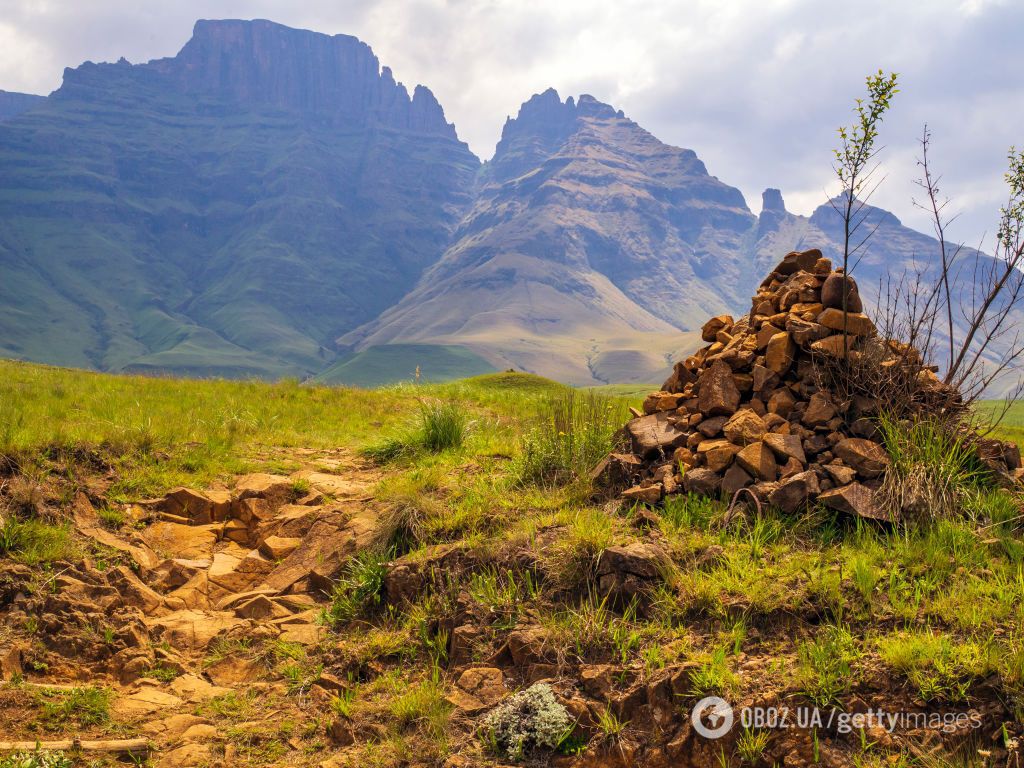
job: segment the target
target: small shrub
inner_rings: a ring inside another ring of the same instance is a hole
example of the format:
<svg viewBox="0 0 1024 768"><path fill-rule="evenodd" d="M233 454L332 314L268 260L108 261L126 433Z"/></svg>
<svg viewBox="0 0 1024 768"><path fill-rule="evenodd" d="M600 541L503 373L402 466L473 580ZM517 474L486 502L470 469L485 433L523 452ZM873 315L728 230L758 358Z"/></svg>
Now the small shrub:
<svg viewBox="0 0 1024 768"><path fill-rule="evenodd" d="M902 421L885 414L878 421L883 443L892 461L876 497L880 504L896 518L907 516L920 520L948 518L961 515L966 507L965 500L974 495L987 478L987 472L980 463L973 447L962 435L956 433L948 426L932 420Z"/></svg>
<svg viewBox="0 0 1024 768"><path fill-rule="evenodd" d="M386 438L379 442L363 449L361 454L379 463L384 463L406 457L413 456L422 451L436 453L461 448L469 434L470 424L467 414L462 405L454 401L431 403L420 401L419 422L415 429L399 435Z"/></svg>
<svg viewBox="0 0 1024 768"><path fill-rule="evenodd" d="M357 694L356 688L346 688L342 692L331 699L330 703L332 711L339 716L346 719L350 719L354 711Z"/></svg>
<svg viewBox="0 0 1024 768"><path fill-rule="evenodd" d="M855 586L860 593L866 605L870 606L874 592L881 578L881 574L869 557L863 556L854 557L851 572L851 578Z"/></svg>
<svg viewBox="0 0 1024 768"><path fill-rule="evenodd" d="M460 405L454 402L445 402L433 404L421 403L421 423L420 430L422 446L427 450L436 453L462 447L469 432L469 422L466 413Z"/></svg>
<svg viewBox="0 0 1024 768"><path fill-rule="evenodd" d="M168 682L172 681L178 677L180 673L176 668L161 664L156 664L144 672L143 676L156 679L164 682Z"/></svg>
<svg viewBox="0 0 1024 768"><path fill-rule="evenodd" d="M691 693L694 697L726 693L734 689L737 683L736 675L729 667L726 648L722 647L712 653L710 657L693 672L690 679Z"/></svg>
<svg viewBox="0 0 1024 768"><path fill-rule="evenodd" d="M833 625L820 628L818 637L814 641L806 642L800 647L798 676L808 698L818 706L826 706L838 702L838 697L848 691L854 679L854 664L860 655L850 631L845 626Z"/></svg>
<svg viewBox="0 0 1024 768"><path fill-rule="evenodd" d="M523 438L522 451L517 463L517 474L522 482L557 485L587 477L589 473L613 448L613 437L627 418L624 406L603 395L569 389L545 402L541 422Z"/></svg>
<svg viewBox="0 0 1024 768"><path fill-rule="evenodd" d="M98 511L97 515L101 525L110 530L116 530L120 528L125 524L126 520L124 513L118 509L114 507L105 506Z"/></svg>
<svg viewBox="0 0 1024 768"><path fill-rule="evenodd" d="M662 527L671 533L689 529L708 530L713 520L717 519L725 510L721 502L705 496L690 494L674 494L666 497L661 515L662 519Z"/></svg>
<svg viewBox="0 0 1024 768"><path fill-rule="evenodd" d="M386 564L394 558L394 551L369 549L359 553L348 562L343 574L333 587L330 606L325 610L326 618L333 624L342 623L371 611L378 607L381 603L384 580L387 573Z"/></svg>
<svg viewBox="0 0 1024 768"><path fill-rule="evenodd" d="M483 723L483 735L486 743L500 755L513 760L522 758L528 751L538 748L556 749L570 735L573 723L566 708L557 701L548 684L539 683L506 699L487 715Z"/></svg>
<svg viewBox="0 0 1024 768"><path fill-rule="evenodd" d="M395 720L399 729L405 729L415 726L418 732L428 736L436 742L443 743L446 738L445 734L452 708L451 704L446 700L443 687L436 672L431 678L408 687L392 699L389 705L390 713Z"/></svg>
<svg viewBox="0 0 1024 768"><path fill-rule="evenodd" d="M627 726L629 722L620 720L611 710L610 707L607 707L598 714L597 723L597 727L601 734L603 740L608 744L616 743Z"/></svg>
<svg viewBox="0 0 1024 768"><path fill-rule="evenodd" d="M756 764L762 757L768 745L770 738L770 733L766 730L755 730L744 728L737 739L737 753L743 763Z"/></svg>

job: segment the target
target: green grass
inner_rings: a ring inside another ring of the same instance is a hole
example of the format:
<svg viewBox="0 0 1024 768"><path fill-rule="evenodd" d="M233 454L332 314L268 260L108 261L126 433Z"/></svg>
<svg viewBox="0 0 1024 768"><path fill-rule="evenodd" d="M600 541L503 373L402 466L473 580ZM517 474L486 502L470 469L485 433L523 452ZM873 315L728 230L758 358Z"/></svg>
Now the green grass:
<svg viewBox="0 0 1024 768"><path fill-rule="evenodd" d="M70 526L62 524L58 525L47 523L37 519L20 520L14 517L9 517L0 522L0 556L8 556L20 562L31 565L61 560L71 560L79 554L78 546L71 536Z"/></svg>
<svg viewBox="0 0 1024 768"><path fill-rule="evenodd" d="M38 694L41 707L40 723L48 730L60 731L72 726L86 727L104 724L110 719L110 705L113 694L108 689L90 686L73 688L68 690L44 689Z"/></svg>
<svg viewBox="0 0 1024 768"><path fill-rule="evenodd" d="M961 702L994 696L1024 710L1024 554L1020 498L1007 490L983 489L963 499L969 510L916 525L888 528L816 510L796 520L768 510L725 519L721 502L685 496L671 497L650 529L637 527L634 511L600 495L578 476L609 444L605 427L624 419L625 399L608 399L604 410L586 405L599 397L526 374L496 373L455 382L387 387L373 392L315 386L111 377L8 363L0 391L20 404L6 443L46 501L22 493L9 519L9 554L43 563L63 547L39 544L69 532L57 523L71 503L52 494L92 472L112 472L115 494L131 498L130 486L151 493L263 466L291 446L358 450L377 444L381 435L428 428L420 403L437 404L435 451L422 447L373 470L381 475L371 503L382 515L377 542L343 569L326 616L331 638L321 649L266 642L216 644L209 661L236 654L255 659L296 698L307 694L322 669L350 672L358 691L325 703L325 718L348 718L354 731L375 732L377 743L356 748L367 765L442 754L466 735L442 699L453 678L431 671L446 664L461 621L478 629L462 651L479 667L523 625L542 632L542 661L569 680L582 664L611 665L613 697L661 674L676 675L681 707L697 695L751 696L778 690L781 700L844 705L875 683L879 669L892 686L929 702ZM607 547L639 541L657 544L673 560L635 602L604 595L596 568ZM429 565L411 603L390 608L382 599L386 561L404 557L412 565L426 564L443 552L443 565ZM200 706L201 713L241 724L254 718L261 701L234 693ZM554 473L523 474L539 431L571 411L570 428L547 434ZM765 746L759 732L742 736L731 758L755 763ZM230 440L206 441L233 409L243 409ZM612 741L622 722L608 721L585 732L597 742ZM25 634L37 638L47 620L31 614L23 620ZM258 751L257 735L238 732L237 744ZM451 413L473 428L448 430ZM628 727L622 741L646 737ZM50 506L45 519L30 510Z"/></svg>
<svg viewBox="0 0 1024 768"><path fill-rule="evenodd" d="M427 386L408 385L377 390L301 385L291 380L275 383L185 380L136 376L115 376L0 360L0 456L28 465L40 456L79 461L92 455L111 464L118 477L109 494L114 502L151 496L177 485L204 485L216 478L262 468L254 455L260 448L299 446L311 448L364 447L379 440L382 431L397 430L409 420L409 398L427 398L441 402L459 400L465 412L492 412L491 433L503 431L513 413L528 416L539 412L534 383L546 381L526 374L503 374L496 383L486 377L465 382ZM452 439L452 432L432 436L439 446ZM522 382L525 386L507 386L509 381Z"/></svg>
<svg viewBox="0 0 1024 768"><path fill-rule="evenodd" d="M804 694L817 706L825 706L839 703L841 697L854 685L858 659L861 655L850 629L846 626L832 625L820 628L815 639L803 643L799 648L798 680Z"/></svg>

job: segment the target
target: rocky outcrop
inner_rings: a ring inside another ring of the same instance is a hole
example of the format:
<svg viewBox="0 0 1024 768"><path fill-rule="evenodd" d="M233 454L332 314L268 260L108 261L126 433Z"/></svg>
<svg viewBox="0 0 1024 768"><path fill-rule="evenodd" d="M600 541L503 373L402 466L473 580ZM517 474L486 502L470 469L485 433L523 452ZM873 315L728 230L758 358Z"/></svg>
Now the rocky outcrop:
<svg viewBox="0 0 1024 768"><path fill-rule="evenodd" d="M45 97L31 94L4 91L0 89L0 122L11 119L29 110L45 101Z"/></svg>
<svg viewBox="0 0 1024 768"><path fill-rule="evenodd" d="M650 503L676 491L730 496L745 488L761 501L790 513L816 502L848 514L887 520L887 514L873 498L891 462L882 445L863 435L872 433L870 418L885 408L883 397L842 397L828 388L829 377L816 374L816 367L837 360L856 362L869 346L882 368L904 367L924 392L943 393L947 403L957 399L907 347L877 339L874 324L864 313L855 281L838 270L817 250L789 253L764 280L752 300L749 314L738 319L725 315L712 318L702 328L702 338L710 344L680 362L661 390L646 397L643 414L625 425L634 453L612 458L623 476L635 479L623 498ZM1019 450L990 450L1003 474L1020 467Z"/></svg>

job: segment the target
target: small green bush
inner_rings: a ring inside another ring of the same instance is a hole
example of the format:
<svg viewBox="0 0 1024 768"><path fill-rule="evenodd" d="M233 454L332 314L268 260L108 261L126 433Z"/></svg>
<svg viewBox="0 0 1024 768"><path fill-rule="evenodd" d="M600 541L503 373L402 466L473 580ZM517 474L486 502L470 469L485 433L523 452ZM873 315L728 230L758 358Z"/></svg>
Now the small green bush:
<svg viewBox="0 0 1024 768"><path fill-rule="evenodd" d="M914 421L902 420L883 414L878 421L883 444L892 461L876 498L896 518L909 516L919 520L946 518L964 514L967 509L966 500L977 494L988 478L988 472L981 464L974 448L965 438L950 427L933 420L923 419Z"/></svg>
<svg viewBox="0 0 1024 768"><path fill-rule="evenodd" d="M506 699L487 715L483 723L483 736L492 749L502 756L514 760L522 758L528 751L538 748L556 749L571 733L573 722L566 708L557 701L549 685L539 683Z"/></svg>
<svg viewBox="0 0 1024 768"><path fill-rule="evenodd" d="M853 636L845 626L833 625L820 628L815 640L804 643L799 650L799 677L805 693L812 702L819 706L827 706L838 702L838 697L848 691L854 681L854 665L860 655Z"/></svg>
<svg viewBox="0 0 1024 768"><path fill-rule="evenodd" d="M87 726L102 724L109 720L112 693L108 689L92 686L61 690L45 689L39 693L42 706L42 722L47 729L60 730L70 725Z"/></svg>
<svg viewBox="0 0 1024 768"><path fill-rule="evenodd" d="M924 701L936 700L958 702L967 700L971 684L997 670L999 657L1006 655L1005 650L972 641L958 642L946 635L923 631L895 634L879 640L879 653L884 662L907 678L908 682L915 687Z"/></svg>
<svg viewBox="0 0 1024 768"><path fill-rule="evenodd" d="M0 556L8 556L29 565L72 558L76 551L69 527L48 524L36 519L20 520L12 516L0 521Z"/></svg>
<svg viewBox="0 0 1024 768"><path fill-rule="evenodd" d="M400 435L389 437L362 450L362 454L368 458L383 463L409 456L413 456L421 451L435 453L462 448L469 434L471 425L466 411L459 403L452 401L430 403L420 401L419 422L415 429Z"/></svg>
<svg viewBox="0 0 1024 768"><path fill-rule="evenodd" d="M542 409L543 416L540 423L526 434L522 442L522 450L517 469L521 481L531 483L563 484L585 477L613 449L613 437L628 417L623 404L610 398L591 391L585 392L569 389L547 400Z"/></svg>
<svg viewBox="0 0 1024 768"><path fill-rule="evenodd" d="M330 606L325 610L325 617L332 624L342 623L369 612L378 607L381 603L385 577L387 573L386 564L394 558L394 549L380 550L369 549L361 552L349 561L342 576L335 584L332 590Z"/></svg>
<svg viewBox="0 0 1024 768"><path fill-rule="evenodd" d="M422 445L426 450L436 453L462 447L469 432L469 421L466 413L461 406L454 402L433 403L421 403L421 421L420 432Z"/></svg>

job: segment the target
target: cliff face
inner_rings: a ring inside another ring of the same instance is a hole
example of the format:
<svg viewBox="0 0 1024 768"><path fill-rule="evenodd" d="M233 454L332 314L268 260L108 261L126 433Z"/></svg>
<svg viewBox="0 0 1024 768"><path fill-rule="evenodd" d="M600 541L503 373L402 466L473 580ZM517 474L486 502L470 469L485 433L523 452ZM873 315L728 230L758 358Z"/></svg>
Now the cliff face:
<svg viewBox="0 0 1024 768"><path fill-rule="evenodd" d="M307 375L334 360L333 340L397 302L441 254L469 198L479 162L458 138L430 91L421 87L410 94L358 39L289 29L271 22L198 22L194 36L176 57L143 64L86 64L66 72L63 87L30 113L0 127L0 218L5 224L0 244L5 280L0 287L0 329L0 354L110 370L172 370L201 375Z"/></svg>
<svg viewBox="0 0 1024 768"><path fill-rule="evenodd" d="M44 102L46 97L30 94L4 91L0 89L0 122L10 119Z"/></svg>

